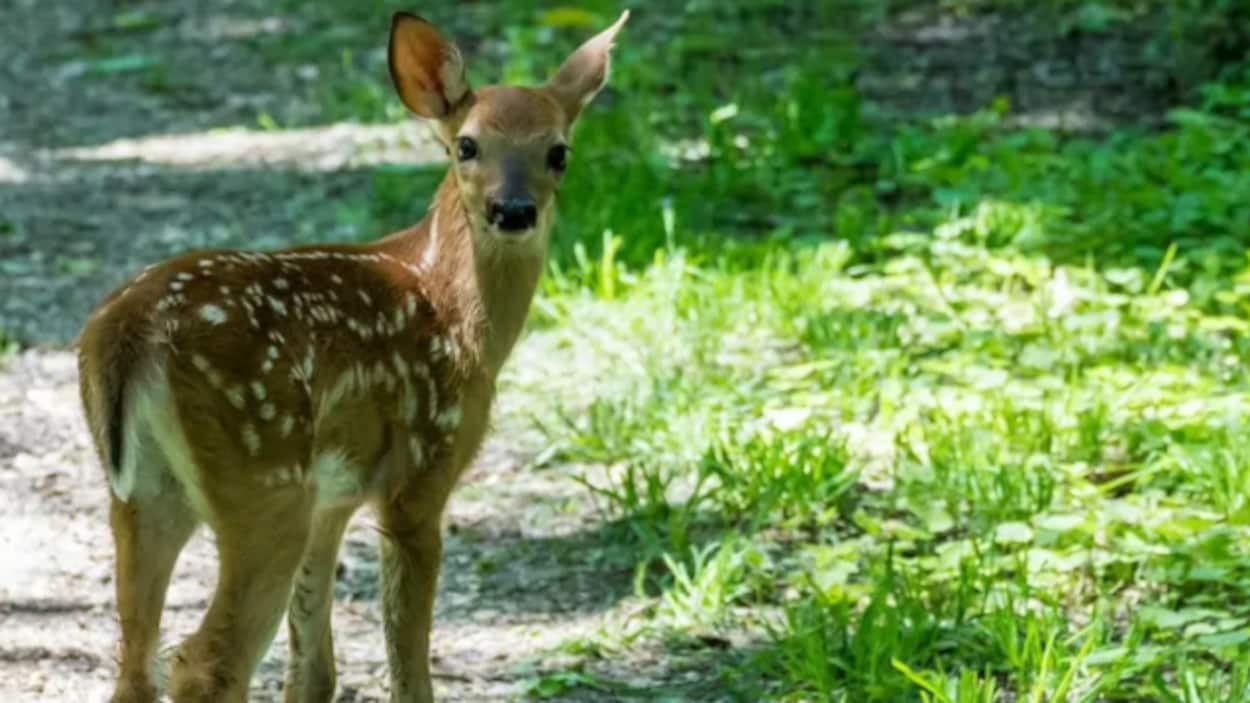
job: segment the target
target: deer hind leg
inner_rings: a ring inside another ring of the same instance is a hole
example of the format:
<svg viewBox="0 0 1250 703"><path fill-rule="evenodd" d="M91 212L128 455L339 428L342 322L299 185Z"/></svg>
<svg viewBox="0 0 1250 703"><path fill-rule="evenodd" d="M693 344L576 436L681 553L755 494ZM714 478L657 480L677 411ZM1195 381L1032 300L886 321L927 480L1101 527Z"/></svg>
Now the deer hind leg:
<svg viewBox="0 0 1250 703"><path fill-rule="evenodd" d="M305 548L309 530L311 508L309 495L299 489L257 494L251 487L242 491L207 496L214 520L219 562L218 582L210 606L198 630L180 645L170 680L170 696L177 703L245 703L249 682L276 631L290 595L293 577ZM218 484L229 482L222 475Z"/></svg>
<svg viewBox="0 0 1250 703"><path fill-rule="evenodd" d="M331 610L339 546L353 509L346 508L319 513L315 516L310 538L297 574L288 609L289 653L288 668L284 696L285 703L327 703L333 699L336 678L331 627Z"/></svg>
<svg viewBox="0 0 1250 703"><path fill-rule="evenodd" d="M112 703L145 703L157 701L158 694L154 669L159 639L159 627L169 581L178 556L198 522L185 502L182 492L163 466L161 457L154 455L143 458L139 472L151 472L151 479L125 503L113 495L110 507L110 521L116 549L116 599L122 634L120 672Z"/></svg>

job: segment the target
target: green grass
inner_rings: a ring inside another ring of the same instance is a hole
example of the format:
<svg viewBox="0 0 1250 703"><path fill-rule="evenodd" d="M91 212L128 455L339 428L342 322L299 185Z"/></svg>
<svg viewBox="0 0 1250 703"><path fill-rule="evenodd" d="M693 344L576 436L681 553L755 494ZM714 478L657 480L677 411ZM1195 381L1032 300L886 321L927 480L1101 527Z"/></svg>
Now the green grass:
<svg viewBox="0 0 1250 703"><path fill-rule="evenodd" d="M748 699L911 700L927 687L934 700L1068 700L1244 700L1250 627L1250 399L1243 376L1250 357L1243 319L1205 312L1179 287L1121 293L1123 271L1054 266L1038 256L995 250L952 237L929 237L921 250L848 269L846 243L774 249L755 270L738 271L669 256L630 277L627 292L612 301L555 280L541 303L544 328L533 342L551 350L590 346L553 369L514 369L509 389L563 399L564 411L541 423L561 459L609 464L611 480L590 486L608 515L626 520L646 578L640 591L655 602L647 628L680 633L742 629L760 641L725 669L729 689ZM1192 679L1205 699L1184 693Z"/></svg>
<svg viewBox="0 0 1250 703"><path fill-rule="evenodd" d="M635 568L638 611L593 641L570 644L576 663L536 678L529 694L540 699L579 689L618 697L806 701L1250 701L1250 307L1250 68L1225 65L1157 132L1125 128L1097 137L1009 127L1010 105L929 121L888 121L853 88L860 30L889 13L889 3L740 2L656 3L639 8L620 42L612 90L586 115L566 187L554 259L536 303L525 357L505 372L505 392L533 396L534 422L550 445L547 470L592 466L579 478L617 529L610 536ZM524 2L445 13L453 30L494 40L475 44L477 81L544 77L576 40L615 15L619 3L595 0L563 13ZM399 120L375 51L377 15L399 4L379 1L354 10L315 2L302 11L335 30L343 61L318 85L326 119ZM414 217L437 174L379 168L371 200L346 205L345 218L365 237ZM599 674L595 662L657 645L673 665L697 671L699 684L656 692ZM1071 1L1047 6L1091 21L1139 12L1146 3ZM1237 8L1215 1L1172 5L1179 27L1201 26ZM301 60L325 49L294 38L271 48L277 60ZM1020 6L1020 2L943 2L950 11L982 11Z"/></svg>

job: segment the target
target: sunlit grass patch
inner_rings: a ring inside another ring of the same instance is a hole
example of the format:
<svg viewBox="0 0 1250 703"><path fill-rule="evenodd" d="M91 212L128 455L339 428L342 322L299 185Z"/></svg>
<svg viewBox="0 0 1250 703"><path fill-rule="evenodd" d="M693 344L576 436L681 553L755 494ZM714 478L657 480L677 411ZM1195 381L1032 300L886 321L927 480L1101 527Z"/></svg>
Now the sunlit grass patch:
<svg viewBox="0 0 1250 703"><path fill-rule="evenodd" d="M936 236L875 265L853 264L855 253L845 242L791 248L759 243L754 267L739 269L731 256L698 260L670 250L642 269L586 256L579 271L556 270L542 295L536 329L519 359L567 350L566 364L513 366L507 384L518 393L540 393L557 412L534 414L554 458L608 466L585 481L607 515L624 519L622 538L638 555L639 596L654 603L641 631L682 640L704 631L754 644L719 657L721 683L743 694L791 700L828 699L1034 700L1138 700L1142 696L1195 700L1186 680L1231 693L1239 680L1236 652L1250 632L1250 529L1247 525L1250 395L1240 374L1250 356L1227 324L1166 283L1127 292L1122 271L1057 265L1044 258L948 234L968 226L958 217ZM604 295L603 274L615 277L611 295Z"/></svg>

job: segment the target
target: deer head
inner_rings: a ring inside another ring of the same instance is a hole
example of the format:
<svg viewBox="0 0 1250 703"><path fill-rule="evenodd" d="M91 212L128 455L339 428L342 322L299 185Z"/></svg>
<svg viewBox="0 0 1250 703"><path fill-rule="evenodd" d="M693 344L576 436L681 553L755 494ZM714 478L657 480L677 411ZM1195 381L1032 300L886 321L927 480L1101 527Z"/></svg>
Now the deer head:
<svg viewBox="0 0 1250 703"><path fill-rule="evenodd" d="M467 82L461 51L428 22L417 16L400 12L393 17L388 57L391 76L400 98L413 113L432 122L435 134L452 158L451 168L465 213L478 244L493 248L544 244L552 218L555 195L571 155L572 127L583 107L600 91L608 79L611 44L628 17L627 11L610 27L586 42L565 60L553 78L542 86L527 87L493 85L473 88Z"/></svg>

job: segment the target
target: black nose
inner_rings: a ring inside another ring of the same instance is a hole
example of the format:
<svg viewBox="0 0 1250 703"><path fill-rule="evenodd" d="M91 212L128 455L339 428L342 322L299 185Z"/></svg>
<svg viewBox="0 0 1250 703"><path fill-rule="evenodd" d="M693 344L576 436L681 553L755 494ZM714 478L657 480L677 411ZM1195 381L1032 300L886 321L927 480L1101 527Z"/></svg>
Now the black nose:
<svg viewBox="0 0 1250 703"><path fill-rule="evenodd" d="M487 207L487 214L489 221L504 231L515 232L527 229L535 225L537 217L537 211L536 204L529 197L514 197L501 200L491 200Z"/></svg>

